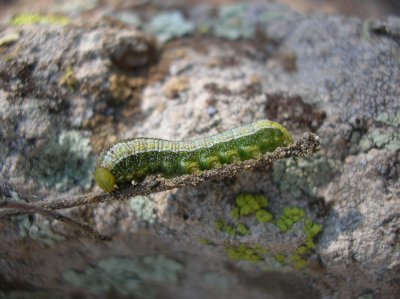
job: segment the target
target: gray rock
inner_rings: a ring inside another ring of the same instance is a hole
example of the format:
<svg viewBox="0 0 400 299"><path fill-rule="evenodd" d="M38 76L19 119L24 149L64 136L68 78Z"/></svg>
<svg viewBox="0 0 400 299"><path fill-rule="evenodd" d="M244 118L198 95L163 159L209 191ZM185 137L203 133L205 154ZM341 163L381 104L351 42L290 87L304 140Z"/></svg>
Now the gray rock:
<svg viewBox="0 0 400 299"><path fill-rule="evenodd" d="M146 136L174 139L194 138L219 132L257 119L268 118L281 122L298 138L306 131L316 132L322 139L322 149L317 155L294 161L282 161L266 169L255 169L233 178L205 184L198 188L185 188L150 195L148 201L116 202L69 212L90 222L100 231L114 236L113 242L100 244L90 240L74 240L73 230L53 222L51 230L68 237L50 246L36 240L25 240L31 254L18 247L22 235L12 223L0 221L3 244L7 259L0 263L0 272L11 290L16 281L28 282L33 290L94 295L102 288L120 295L133 294L141 298L156 297L201 298L206 295L217 298L396 298L399 294L400 269L399 242L400 212L399 160L400 60L400 18L366 21L346 17L321 15L303 16L277 4L267 3L235 6L235 17L247 18L245 31L231 33L235 26L229 28L229 35L242 38L240 44L207 36L169 44L153 68L157 51L152 37L101 22L94 26L43 27L34 25L23 27L18 40L2 47L5 59L0 59L0 183L31 201L37 200L32 195L58 196L56 184L48 184L37 175L32 177L50 145L55 149L62 132L81 131L73 150L62 156L92 159L102 146L116 139L135 136ZM260 223L254 214L236 219L233 215L236 195L244 193L260 194L270 199L266 210L274 216L273 222ZM68 178L61 189L73 194L90 185L82 176L87 176L94 164L74 163L79 166L64 172L63 163L44 163L52 178ZM284 230L278 225L288 208L298 208L304 216L290 224L292 228ZM103 267L104 262L131 263L142 267L146 258L152 261L146 271L139 272L122 267ZM211 9L192 9L190 25L212 18ZM183 88L176 87L173 99L166 94L166 84L184 78L187 86ZM173 274L174 279L147 279L146 275L159 269ZM269 12L258 16L258 31L253 30L248 13ZM248 233L234 233L239 224L249 229ZM159 256L174 270L158 266ZM222 219L226 228L218 229L215 222ZM43 221L43 217L34 217L31 223ZM146 286L152 286L152 292L142 293ZM124 94L124 100L116 98L115 94ZM74 182L71 173L82 179Z"/></svg>

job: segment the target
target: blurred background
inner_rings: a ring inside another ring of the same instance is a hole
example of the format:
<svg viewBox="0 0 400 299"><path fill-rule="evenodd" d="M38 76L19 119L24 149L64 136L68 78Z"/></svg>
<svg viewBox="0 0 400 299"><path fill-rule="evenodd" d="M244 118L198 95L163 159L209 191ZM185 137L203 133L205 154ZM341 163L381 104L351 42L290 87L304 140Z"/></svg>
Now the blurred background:
<svg viewBox="0 0 400 299"><path fill-rule="evenodd" d="M305 13L314 13L318 12L338 14L349 16L356 16L364 18L374 18L389 15L400 15L400 2L396 0L310 0L277 0L274 2L285 4L298 11ZM142 0L132 1L110 0L98 0L80 1L74 0L70 1L44 0L31 1L27 0L0 0L1 9L0 14L3 16L22 9L26 10L31 9L39 10L47 8L52 5L56 5L62 3L82 3L82 5L87 5L91 3L97 2L98 7L104 5L123 5L129 3L135 5L141 5L152 1ZM181 1L187 5L196 4L204 4L208 3L217 5L233 3L236 1L228 0L205 0L201 1L191 0Z"/></svg>

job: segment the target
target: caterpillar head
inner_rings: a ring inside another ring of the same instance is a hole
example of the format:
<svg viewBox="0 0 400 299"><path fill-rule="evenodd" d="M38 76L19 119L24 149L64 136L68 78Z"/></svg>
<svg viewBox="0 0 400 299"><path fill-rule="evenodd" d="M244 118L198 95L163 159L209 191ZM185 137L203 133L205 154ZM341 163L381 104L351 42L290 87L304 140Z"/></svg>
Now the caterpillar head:
<svg viewBox="0 0 400 299"><path fill-rule="evenodd" d="M106 192L110 192L115 189L116 179L114 175L108 170L102 167L97 167L95 171L95 180L99 187L105 191Z"/></svg>

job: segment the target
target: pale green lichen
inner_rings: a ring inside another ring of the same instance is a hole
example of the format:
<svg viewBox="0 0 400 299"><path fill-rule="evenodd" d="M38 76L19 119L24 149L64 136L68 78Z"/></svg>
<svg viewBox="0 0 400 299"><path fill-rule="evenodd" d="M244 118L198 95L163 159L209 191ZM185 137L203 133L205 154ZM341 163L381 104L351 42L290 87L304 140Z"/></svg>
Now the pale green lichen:
<svg viewBox="0 0 400 299"><path fill-rule="evenodd" d="M144 29L156 36L159 41L164 42L168 41L177 37L181 37L192 33L194 29L194 25L185 19L181 12L177 11L172 12L157 14Z"/></svg>
<svg viewBox="0 0 400 299"><path fill-rule="evenodd" d="M278 161L273 164L273 180L274 182L282 192L289 192L293 197L298 198L302 197L305 194L311 196L317 196L319 188L331 180L336 170L336 164L334 160L321 156L302 158L295 160Z"/></svg>
<svg viewBox="0 0 400 299"><path fill-rule="evenodd" d="M149 290L145 285L149 283L176 283L179 278L178 276L183 268L182 264L170 258L160 255L153 256L115 257L106 258L100 261L95 266L91 266L84 271L69 270L63 274L63 279L75 286L89 290L97 294L103 294L113 290L124 296L132 295L136 295L142 298L152 298L157 296L156 289Z"/></svg>
<svg viewBox="0 0 400 299"><path fill-rule="evenodd" d="M30 238L38 241L43 242L49 245L53 245L56 243L65 239L65 237L53 231L51 224L49 220L38 221L34 218L27 216L18 216L14 217L12 221L16 224L19 234L22 238ZM18 193L11 191L10 193L12 201L17 201L24 202L24 200L19 197Z"/></svg>
<svg viewBox="0 0 400 299"><path fill-rule="evenodd" d="M397 130L390 132L382 132L378 129L377 129L363 136L360 142L360 149L364 152L366 152L373 148L387 149L394 152L400 149L400 135Z"/></svg>
<svg viewBox="0 0 400 299"><path fill-rule="evenodd" d="M51 188L61 191L65 191L74 186L79 186L85 189L91 188L92 176L95 166L95 160L93 156L89 138L85 137L78 131L62 131L60 135L49 144L45 149L42 155L35 165L31 172L32 177L45 186Z"/></svg>
<svg viewBox="0 0 400 299"><path fill-rule="evenodd" d="M134 196L136 197L132 197L129 201L131 209L134 211L139 220L145 222L149 224L154 224L157 218L157 215L156 215L154 203L151 201L149 197L143 196Z"/></svg>
<svg viewBox="0 0 400 299"><path fill-rule="evenodd" d="M214 27L214 34L218 37L225 38L231 40L235 40L241 38L250 38L254 37L255 33L255 25L252 20L246 17L248 6L244 4L235 4L231 5L224 5L219 8L218 13L218 21Z"/></svg>
<svg viewBox="0 0 400 299"><path fill-rule="evenodd" d="M376 120L392 127L394 127L396 128L400 126L400 111L397 111L393 113L384 112L380 114L376 117Z"/></svg>
<svg viewBox="0 0 400 299"><path fill-rule="evenodd" d="M19 14L14 17L10 20L10 24L16 26L24 25L39 24L45 24L60 25L64 26L69 24L71 21L70 19L64 16L56 15L50 15L31 13L28 13L24 14Z"/></svg>

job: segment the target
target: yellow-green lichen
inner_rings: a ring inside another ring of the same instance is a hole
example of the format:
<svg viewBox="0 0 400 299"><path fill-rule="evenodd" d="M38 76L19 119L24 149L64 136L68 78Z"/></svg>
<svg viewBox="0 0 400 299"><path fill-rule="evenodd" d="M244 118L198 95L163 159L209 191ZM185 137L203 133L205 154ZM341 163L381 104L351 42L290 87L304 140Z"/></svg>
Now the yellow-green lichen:
<svg viewBox="0 0 400 299"><path fill-rule="evenodd" d="M62 26L68 25L71 21L70 19L64 16L56 15L50 15L31 13L28 13L24 14L19 14L12 18L10 22L11 25L18 26L24 25L39 24L43 24L64 25Z"/></svg>
<svg viewBox="0 0 400 299"><path fill-rule="evenodd" d="M276 255L275 256L275 260L282 264L285 263L286 257L284 254L278 254Z"/></svg>
<svg viewBox="0 0 400 299"><path fill-rule="evenodd" d="M74 91L77 89L78 85L78 80L75 75L71 66L68 66L65 71L64 75L60 80L60 85L64 85L68 87L72 90Z"/></svg>
<svg viewBox="0 0 400 299"><path fill-rule="evenodd" d="M284 210L282 216L276 221L276 225L282 232L286 232L292 229L293 225L304 217L305 213L302 209L294 207L295 208L284 208Z"/></svg>
<svg viewBox="0 0 400 299"><path fill-rule="evenodd" d="M199 239L198 237L198 241L200 244L207 245L211 245L212 243L211 241L205 238L200 237Z"/></svg>
<svg viewBox="0 0 400 299"><path fill-rule="evenodd" d="M238 246L227 246L225 249L227 254L229 258L235 261L247 261L256 263L261 261L264 259L263 255L267 254L267 249L259 245L252 246L248 246L242 243Z"/></svg>
<svg viewBox="0 0 400 299"><path fill-rule="evenodd" d="M237 196L235 200L236 206L231 212L231 214L232 218L237 219L240 217L244 216L248 216L254 213L255 213L263 208L267 207L269 203L267 198L262 195L242 194Z"/></svg>
<svg viewBox="0 0 400 299"><path fill-rule="evenodd" d="M256 212L256 217L259 222L265 222L263 223L270 222L273 220L273 215L269 212L264 210L260 210Z"/></svg>
<svg viewBox="0 0 400 299"><path fill-rule="evenodd" d="M214 223L216 230L227 233L228 234L234 237L239 233L242 236L247 234L251 231L242 223L239 223L236 227L236 228L232 225L221 219L219 219L214 222Z"/></svg>
<svg viewBox="0 0 400 299"><path fill-rule="evenodd" d="M238 223L237 230L241 235L247 235L250 231L244 224L240 223L239 225Z"/></svg>
<svg viewBox="0 0 400 299"><path fill-rule="evenodd" d="M313 223L311 219L306 219L304 223L304 231L306 235L306 244L307 248L311 249L311 250L315 249L316 245L315 244L314 239L322 230L322 225L314 223Z"/></svg>

